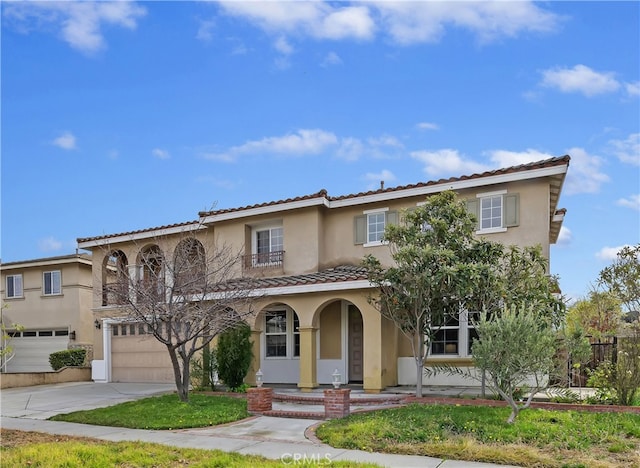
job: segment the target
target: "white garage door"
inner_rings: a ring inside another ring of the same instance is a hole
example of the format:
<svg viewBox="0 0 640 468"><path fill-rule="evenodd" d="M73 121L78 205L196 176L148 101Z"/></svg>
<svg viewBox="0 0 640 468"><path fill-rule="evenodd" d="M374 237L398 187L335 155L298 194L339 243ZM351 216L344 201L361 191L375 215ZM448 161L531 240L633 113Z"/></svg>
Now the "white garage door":
<svg viewBox="0 0 640 468"><path fill-rule="evenodd" d="M167 348L148 333L144 324L112 324L111 347L112 371L111 378L112 382L170 383L174 382L174 375Z"/></svg>
<svg viewBox="0 0 640 468"><path fill-rule="evenodd" d="M7 372L40 372L53 371L49 363L49 355L54 352L66 350L69 341L68 330L27 330L22 332L14 332L9 345L14 349L14 355L7 364Z"/></svg>

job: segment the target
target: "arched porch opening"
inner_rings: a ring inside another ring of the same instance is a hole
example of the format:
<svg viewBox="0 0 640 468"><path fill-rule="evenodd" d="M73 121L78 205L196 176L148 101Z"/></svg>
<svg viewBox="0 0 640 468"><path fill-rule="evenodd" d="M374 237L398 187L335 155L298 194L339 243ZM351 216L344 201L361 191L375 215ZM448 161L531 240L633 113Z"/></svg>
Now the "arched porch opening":
<svg viewBox="0 0 640 468"><path fill-rule="evenodd" d="M364 377L364 332L362 315L358 307L349 301L342 299L335 299L323 305L318 311L316 324L317 330L318 353L317 366L317 379L319 384L331 384L333 379L333 373L337 370L340 375L342 383L362 384Z"/></svg>

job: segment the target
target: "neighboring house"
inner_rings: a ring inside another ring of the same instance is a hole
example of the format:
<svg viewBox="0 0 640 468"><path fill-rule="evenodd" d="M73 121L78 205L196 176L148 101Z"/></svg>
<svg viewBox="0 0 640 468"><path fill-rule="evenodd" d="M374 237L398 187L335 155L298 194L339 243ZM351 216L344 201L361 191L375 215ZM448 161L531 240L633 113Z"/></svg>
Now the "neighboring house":
<svg viewBox="0 0 640 468"><path fill-rule="evenodd" d="M92 263L89 255L79 254L0 264L1 280L0 292L4 306L2 310L2 320L11 338L10 345L14 351L14 356L7 363L5 372L33 372L52 371L49 361L49 355L53 352L80 347L87 349L90 358L93 343L92 282ZM25 328L21 331L17 331L11 326L15 323Z"/></svg>
<svg viewBox="0 0 640 468"><path fill-rule="evenodd" d="M477 235L496 241L523 246L540 244L544 255L548 258L550 245L556 242L566 212L557 207L570 158L565 156L468 176L333 197L324 190L311 195L243 207L202 212L197 221L125 233L78 239L78 247L92 251L94 275L94 312L102 327L95 334L93 379L104 381L169 381L173 379L166 349L146 333L143 327L117 321L122 309L109 295L109 285L119 284L116 277L126 275L143 281L148 267L160 271L162 259L173 259L173 250L162 251L155 241L158 237L175 238L173 245L187 241L193 243L195 257L212 242L228 243L245 254L236 272L258 277L261 295L259 311L250 324L253 331L254 361L248 381L260 367L266 383L295 384L305 391L330 382L337 368L343 383L362 383L365 391L376 392L393 385L415 384L415 367L409 343L390 321L383 318L367 301L367 296L375 292L359 263L366 254L373 254L386 264L391 262L389 248L381 241L385 226L398 221L401 210L418 206L431 194L451 189L477 214L479 221ZM465 319L442 328L432 345L430 360L469 365L472 329ZM158 262L151 265L138 265L140 252L156 249Z"/></svg>

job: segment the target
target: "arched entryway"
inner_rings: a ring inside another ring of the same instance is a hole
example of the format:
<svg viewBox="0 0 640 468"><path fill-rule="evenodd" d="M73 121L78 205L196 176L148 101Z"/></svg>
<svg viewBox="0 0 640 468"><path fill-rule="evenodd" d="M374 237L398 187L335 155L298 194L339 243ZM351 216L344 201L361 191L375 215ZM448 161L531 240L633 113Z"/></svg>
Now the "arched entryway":
<svg viewBox="0 0 640 468"><path fill-rule="evenodd" d="M332 374L337 370L341 377L341 382L361 384L364 378L364 332L362 315L357 306L347 300L337 299L327 303L319 310L317 326L318 340L317 381L321 384L328 384L332 382Z"/></svg>

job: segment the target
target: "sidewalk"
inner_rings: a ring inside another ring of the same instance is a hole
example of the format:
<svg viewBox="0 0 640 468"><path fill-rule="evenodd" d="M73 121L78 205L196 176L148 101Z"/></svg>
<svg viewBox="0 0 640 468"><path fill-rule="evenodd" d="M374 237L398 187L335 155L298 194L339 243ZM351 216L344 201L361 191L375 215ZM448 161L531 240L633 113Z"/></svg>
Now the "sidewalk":
<svg viewBox="0 0 640 468"><path fill-rule="evenodd" d="M353 450L337 449L304 436L307 430L322 421L305 419L286 419L263 416L252 417L235 423L207 428L164 431L143 430L96 426L45 420L54 414L72 412L70 400L76 400L77 409L87 409L94 404L98 407L169 391L171 386L162 387L155 384L112 384L77 383L2 390L1 395L1 427L8 429L87 437L111 441L143 441L187 448L214 449L243 454L260 455L272 459L281 460L285 465L306 464L327 464L326 460L337 461L343 460L373 463L387 467L464 468L489 468L503 465L447 460L429 457L385 454Z"/></svg>

